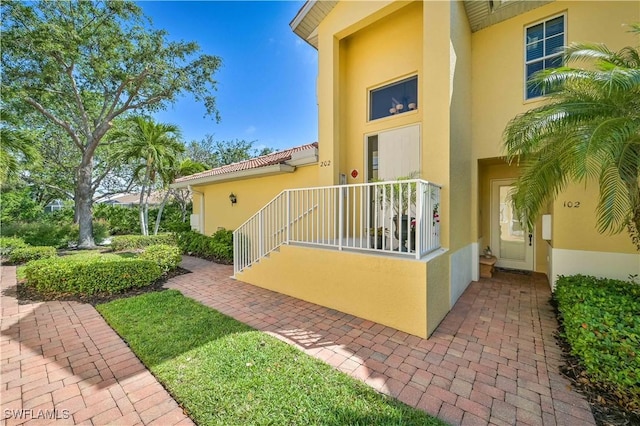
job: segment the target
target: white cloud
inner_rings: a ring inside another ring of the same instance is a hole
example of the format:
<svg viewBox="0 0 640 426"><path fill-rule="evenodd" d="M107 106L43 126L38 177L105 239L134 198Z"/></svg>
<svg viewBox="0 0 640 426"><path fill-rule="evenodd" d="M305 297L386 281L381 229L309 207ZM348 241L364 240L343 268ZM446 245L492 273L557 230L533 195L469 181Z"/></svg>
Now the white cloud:
<svg viewBox="0 0 640 426"><path fill-rule="evenodd" d="M256 132L257 128L255 126L251 125L245 129L245 133L249 135L254 134Z"/></svg>

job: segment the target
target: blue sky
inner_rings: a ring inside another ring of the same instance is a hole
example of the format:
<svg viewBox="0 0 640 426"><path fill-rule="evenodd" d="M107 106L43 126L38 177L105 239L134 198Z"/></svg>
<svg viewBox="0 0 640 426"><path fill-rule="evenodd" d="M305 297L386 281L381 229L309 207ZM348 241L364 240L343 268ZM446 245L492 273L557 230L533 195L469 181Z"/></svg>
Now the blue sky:
<svg viewBox="0 0 640 426"><path fill-rule="evenodd" d="M293 33L288 25L304 2L300 1L140 1L140 5L146 15L152 19L154 27L168 30L170 40L197 41L203 52L222 57L223 65L214 78L218 80L217 103L222 119L219 124L209 117L204 118L205 108L187 95L165 111L155 114L156 120L177 125L181 128L184 141L199 140L212 133L215 140L243 139L256 141L255 147L269 147L281 149L317 141L317 107L316 98L317 52Z"/></svg>

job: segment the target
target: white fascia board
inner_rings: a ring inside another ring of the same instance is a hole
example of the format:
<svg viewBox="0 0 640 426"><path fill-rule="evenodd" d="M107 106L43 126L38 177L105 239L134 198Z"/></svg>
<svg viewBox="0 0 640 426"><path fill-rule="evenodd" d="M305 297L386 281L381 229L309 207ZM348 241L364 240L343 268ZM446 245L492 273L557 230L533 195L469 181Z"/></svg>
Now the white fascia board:
<svg viewBox="0 0 640 426"><path fill-rule="evenodd" d="M257 177L285 173L291 173L295 171L295 167L287 164L277 164L274 165L251 169L244 170L218 175L206 176L199 178L184 181L171 184L170 187L174 189L197 185L244 179L253 177Z"/></svg>
<svg viewBox="0 0 640 426"><path fill-rule="evenodd" d="M291 159L286 161L286 164L293 166L299 166L311 164L318 162L318 149L314 147L304 150L295 152L291 154Z"/></svg>

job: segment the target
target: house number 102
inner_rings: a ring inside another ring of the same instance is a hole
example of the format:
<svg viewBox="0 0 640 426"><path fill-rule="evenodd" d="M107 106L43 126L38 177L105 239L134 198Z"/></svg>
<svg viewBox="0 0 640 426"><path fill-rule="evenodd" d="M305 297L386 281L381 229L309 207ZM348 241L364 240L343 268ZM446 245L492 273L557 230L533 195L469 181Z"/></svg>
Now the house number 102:
<svg viewBox="0 0 640 426"><path fill-rule="evenodd" d="M579 208L580 206L580 201L565 201L563 204L564 207L569 208Z"/></svg>

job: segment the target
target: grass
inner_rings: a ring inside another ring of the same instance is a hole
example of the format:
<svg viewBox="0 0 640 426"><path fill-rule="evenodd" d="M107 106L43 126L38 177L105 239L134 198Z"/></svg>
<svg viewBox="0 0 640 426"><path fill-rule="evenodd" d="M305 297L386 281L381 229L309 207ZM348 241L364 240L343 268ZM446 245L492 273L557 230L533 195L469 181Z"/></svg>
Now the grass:
<svg viewBox="0 0 640 426"><path fill-rule="evenodd" d="M98 310L112 327L124 338L142 361L167 388L198 425L373 425L445 425L441 421L386 396L379 394L369 387L289 345L181 295L178 291L168 290L114 301L98 306Z"/></svg>

